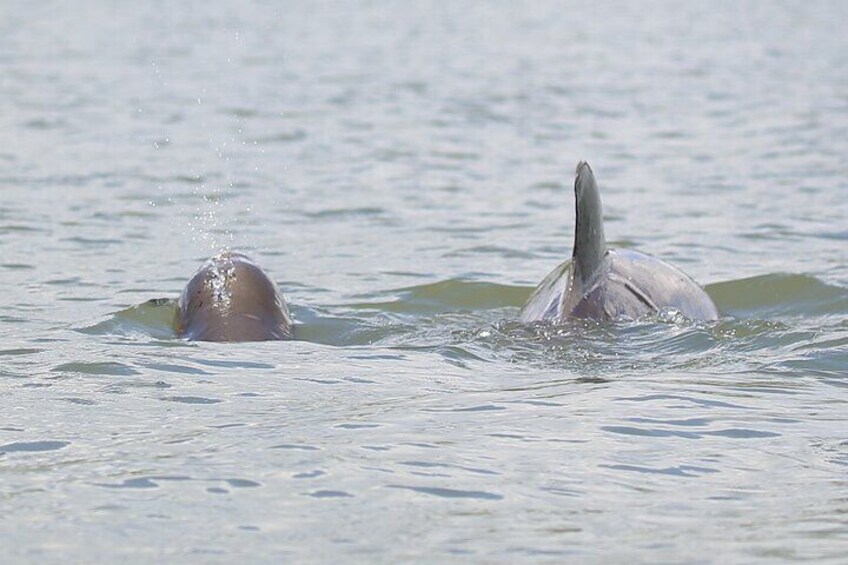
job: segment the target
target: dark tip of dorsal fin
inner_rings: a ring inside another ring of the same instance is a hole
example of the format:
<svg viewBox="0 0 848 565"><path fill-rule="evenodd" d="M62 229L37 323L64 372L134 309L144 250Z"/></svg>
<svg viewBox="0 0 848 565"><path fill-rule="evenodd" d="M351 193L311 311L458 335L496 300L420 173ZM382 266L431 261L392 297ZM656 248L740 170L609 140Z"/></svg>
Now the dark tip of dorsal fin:
<svg viewBox="0 0 848 565"><path fill-rule="evenodd" d="M599 190L592 169L586 161L580 161L576 168L575 189L576 216L573 258L575 265L575 271L583 283L587 283L601 264L607 249L605 239L603 226L602 207Z"/></svg>

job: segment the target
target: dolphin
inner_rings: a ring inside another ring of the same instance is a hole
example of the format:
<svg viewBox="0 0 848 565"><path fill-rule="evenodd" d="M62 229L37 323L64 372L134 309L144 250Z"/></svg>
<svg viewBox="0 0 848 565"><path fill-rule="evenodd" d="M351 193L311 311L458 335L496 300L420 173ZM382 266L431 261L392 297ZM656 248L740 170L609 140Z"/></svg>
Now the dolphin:
<svg viewBox="0 0 848 565"><path fill-rule="evenodd" d="M717 308L707 294L693 279L677 268L659 259L636 251L608 248L605 240L600 193L591 168L584 160L577 164L574 188L576 201L576 224L572 257L553 270L536 288L519 315L522 322L546 321L556 323L572 318L603 320L635 319L660 312L678 312L689 319L708 321L718 319Z"/></svg>
<svg viewBox="0 0 848 565"><path fill-rule="evenodd" d="M180 336L190 340L207 341L255 341L292 339L293 335L293 323L286 303L277 286L261 268L244 254L226 251L211 258L203 264L187 284L178 301L177 331Z"/></svg>

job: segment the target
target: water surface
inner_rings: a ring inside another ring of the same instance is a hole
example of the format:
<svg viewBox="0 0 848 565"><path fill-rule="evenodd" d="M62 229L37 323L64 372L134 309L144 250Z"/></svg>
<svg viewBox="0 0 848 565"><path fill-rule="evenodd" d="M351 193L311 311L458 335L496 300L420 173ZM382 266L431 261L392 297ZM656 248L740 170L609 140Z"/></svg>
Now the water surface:
<svg viewBox="0 0 848 565"><path fill-rule="evenodd" d="M89 2L7 5L0 20L0 385L4 415L0 424L0 552L4 562L303 561L668 562L841 561L848 552L848 60L844 3L697 4L655 3L234 3L113 5ZM570 253L573 216L572 170L579 158L591 162L603 191L607 235L613 244L661 256L702 281L724 315L715 325L669 317L616 324L519 325L516 314L536 284ZM284 343L210 344L176 340L171 325L174 298L199 264L224 246L247 252L270 272L290 300L300 339Z"/></svg>

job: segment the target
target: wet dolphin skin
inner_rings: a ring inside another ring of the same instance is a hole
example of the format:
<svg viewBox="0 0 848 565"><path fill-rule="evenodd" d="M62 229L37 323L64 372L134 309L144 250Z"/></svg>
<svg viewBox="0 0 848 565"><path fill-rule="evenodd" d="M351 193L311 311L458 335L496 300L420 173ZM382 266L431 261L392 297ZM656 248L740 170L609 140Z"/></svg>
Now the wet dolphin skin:
<svg viewBox="0 0 848 565"><path fill-rule="evenodd" d="M552 271L539 285L521 311L520 318L523 322L543 321L560 322L568 318L584 318L601 320L634 319L659 312L675 311L692 320L714 320L718 318L717 309L708 295L694 280L677 268L659 259L636 251L609 249L605 240L600 193L591 168L586 162L580 162L577 167L574 187L576 204L576 224L572 257Z"/></svg>
<svg viewBox="0 0 848 565"><path fill-rule="evenodd" d="M284 299L277 286L261 268L243 253L225 252L208 259L190 280L181 294L178 304L177 332L183 337L190 340L207 341L255 341L291 339L293 335L293 323Z"/></svg>

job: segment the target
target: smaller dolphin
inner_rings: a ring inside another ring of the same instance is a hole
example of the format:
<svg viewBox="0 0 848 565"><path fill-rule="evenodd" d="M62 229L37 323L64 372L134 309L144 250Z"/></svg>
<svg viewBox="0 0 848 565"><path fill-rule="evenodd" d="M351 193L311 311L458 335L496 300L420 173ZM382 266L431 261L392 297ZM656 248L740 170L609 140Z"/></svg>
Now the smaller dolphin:
<svg viewBox="0 0 848 565"><path fill-rule="evenodd" d="M207 341L255 341L292 339L293 335L293 323L285 301L277 286L260 267L244 254L227 251L213 257L203 264L187 284L178 301L177 328L178 334L190 340Z"/></svg>
<svg viewBox="0 0 848 565"><path fill-rule="evenodd" d="M520 320L525 323L542 320L557 323L569 318L584 318L600 320L634 319L662 311L676 311L693 320L714 320L718 318L718 311L707 293L690 277L675 267L656 258L635 251L608 249L604 234L600 193L592 171L587 162L582 161L577 165L574 189L576 200L576 224L572 258L558 266L538 286L520 313Z"/></svg>

